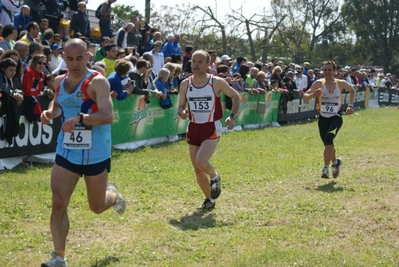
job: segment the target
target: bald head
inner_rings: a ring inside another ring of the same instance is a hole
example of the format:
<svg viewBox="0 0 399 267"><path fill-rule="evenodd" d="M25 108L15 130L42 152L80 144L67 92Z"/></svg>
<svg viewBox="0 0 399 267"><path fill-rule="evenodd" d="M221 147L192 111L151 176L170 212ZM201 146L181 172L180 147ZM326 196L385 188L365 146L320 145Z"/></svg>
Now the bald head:
<svg viewBox="0 0 399 267"><path fill-rule="evenodd" d="M194 52L193 55L193 56L199 54L203 56L204 56L204 57L206 61L206 63L209 63L210 61L210 56L208 52L204 50L198 50Z"/></svg>
<svg viewBox="0 0 399 267"><path fill-rule="evenodd" d="M64 47L64 50L65 52L70 49L74 49L78 48L80 49L84 49L85 52L87 52L87 44L82 40L78 38L74 38L67 41Z"/></svg>

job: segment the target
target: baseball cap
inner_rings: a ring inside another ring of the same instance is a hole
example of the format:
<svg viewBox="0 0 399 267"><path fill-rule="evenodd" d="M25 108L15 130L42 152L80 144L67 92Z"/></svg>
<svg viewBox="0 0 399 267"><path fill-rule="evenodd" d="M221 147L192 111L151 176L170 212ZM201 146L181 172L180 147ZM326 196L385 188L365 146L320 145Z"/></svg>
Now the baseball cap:
<svg viewBox="0 0 399 267"><path fill-rule="evenodd" d="M63 47L58 44L53 44L51 48L53 50L58 50L56 49L60 50L63 49L61 48Z"/></svg>
<svg viewBox="0 0 399 267"><path fill-rule="evenodd" d="M227 55L223 55L220 59L221 61L226 60L231 60L231 58Z"/></svg>
<svg viewBox="0 0 399 267"><path fill-rule="evenodd" d="M310 66L310 63L308 62L304 62L303 65L306 66Z"/></svg>
<svg viewBox="0 0 399 267"><path fill-rule="evenodd" d="M294 77L295 76L293 71L288 71L286 75L286 76L290 77Z"/></svg>

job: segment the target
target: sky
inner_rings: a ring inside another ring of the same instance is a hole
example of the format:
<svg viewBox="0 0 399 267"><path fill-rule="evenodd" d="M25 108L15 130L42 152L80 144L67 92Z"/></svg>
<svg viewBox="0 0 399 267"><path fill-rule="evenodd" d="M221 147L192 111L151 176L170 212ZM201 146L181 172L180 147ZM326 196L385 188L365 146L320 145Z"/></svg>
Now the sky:
<svg viewBox="0 0 399 267"><path fill-rule="evenodd" d="M174 6L178 3L190 4L192 6L197 5L201 7L205 7L210 6L212 10L216 11L217 17L220 18L227 14L231 14L230 8L237 11L242 7L243 14L246 18L250 18L254 13L263 13L263 8L267 8L270 15L270 1L264 1L248 0L244 1L240 0L191 0L175 1L171 0L167 1L163 0L151 0L151 6L155 11L159 7L165 5L170 6ZM145 0L117 0L116 4L125 5L130 5L135 7L141 14L145 15ZM88 9L95 10L102 1L102 0L97 1L89 0L87 5Z"/></svg>

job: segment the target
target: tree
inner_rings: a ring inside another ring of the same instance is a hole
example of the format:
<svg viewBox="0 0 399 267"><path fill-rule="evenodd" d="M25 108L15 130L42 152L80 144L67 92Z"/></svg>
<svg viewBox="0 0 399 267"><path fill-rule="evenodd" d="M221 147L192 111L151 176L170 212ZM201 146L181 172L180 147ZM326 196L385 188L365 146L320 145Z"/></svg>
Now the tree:
<svg viewBox="0 0 399 267"><path fill-rule="evenodd" d="M399 14L399 1L395 0L345 0L342 9L342 14L346 22L349 26L349 30L355 34L356 38L356 56L359 58L368 58L370 62L363 62L364 64L377 65L382 65L386 71L398 67L397 61L399 54L397 47L399 46L399 26L398 22Z"/></svg>
<svg viewBox="0 0 399 267"><path fill-rule="evenodd" d="M138 10L136 10L134 6L124 5L123 4L121 5L118 4L112 7L112 9L113 14L114 14L121 19L125 21L130 21L131 16L134 15L141 18L142 16Z"/></svg>
<svg viewBox="0 0 399 267"><path fill-rule="evenodd" d="M279 30L280 41L284 44L290 57L292 57L297 62L303 62L305 59L309 61L311 60L313 51L316 44L325 38L330 36L336 32L338 26L342 20L339 10L339 2L330 0L272 0L272 8L277 18L285 17Z"/></svg>

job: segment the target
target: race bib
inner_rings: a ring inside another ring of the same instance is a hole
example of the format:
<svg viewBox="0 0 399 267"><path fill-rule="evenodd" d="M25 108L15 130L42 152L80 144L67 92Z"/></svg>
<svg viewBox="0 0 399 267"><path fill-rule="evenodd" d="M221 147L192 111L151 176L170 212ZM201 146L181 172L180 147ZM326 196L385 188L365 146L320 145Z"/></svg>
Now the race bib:
<svg viewBox="0 0 399 267"><path fill-rule="evenodd" d="M210 96L205 96L203 97L193 97L189 98L190 111L194 113L211 113L212 111L212 97Z"/></svg>
<svg viewBox="0 0 399 267"><path fill-rule="evenodd" d="M79 124L75 126L75 128L72 133L66 132L64 134L63 148L74 149L91 149L92 145L92 134L91 127L87 125L83 124Z"/></svg>
<svg viewBox="0 0 399 267"><path fill-rule="evenodd" d="M338 103L334 103L322 102L321 105L321 112L325 114L338 114L339 110L339 105Z"/></svg>

